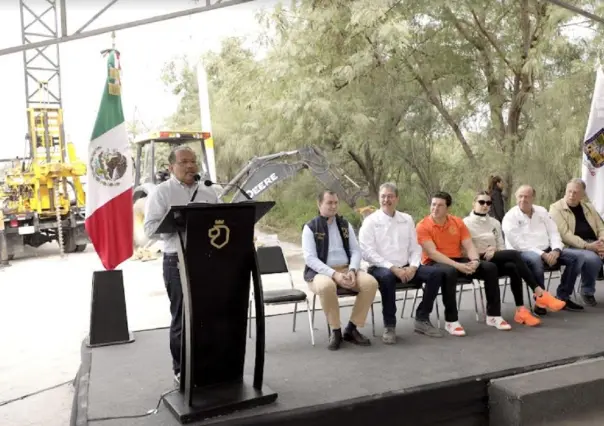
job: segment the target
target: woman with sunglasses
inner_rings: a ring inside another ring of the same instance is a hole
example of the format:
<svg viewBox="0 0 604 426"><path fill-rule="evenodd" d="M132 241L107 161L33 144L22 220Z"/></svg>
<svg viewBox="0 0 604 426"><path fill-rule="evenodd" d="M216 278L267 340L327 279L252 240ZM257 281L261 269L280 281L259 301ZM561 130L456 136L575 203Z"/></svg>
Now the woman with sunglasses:
<svg viewBox="0 0 604 426"><path fill-rule="evenodd" d="M482 260L490 261L496 265L500 276L509 276L510 286L516 305L516 311L514 319L517 323L529 326L535 326L540 324L541 320L535 316L524 306L522 283L523 279L533 291L536 299L540 305L545 306L552 311L559 311L565 306L565 302L556 298L540 287L528 268L521 258L519 252L515 250L506 250L500 224L498 220L488 215L492 203L492 199L487 191L482 191L477 194L474 200L473 209L469 216L463 219L470 232L474 244Z"/></svg>

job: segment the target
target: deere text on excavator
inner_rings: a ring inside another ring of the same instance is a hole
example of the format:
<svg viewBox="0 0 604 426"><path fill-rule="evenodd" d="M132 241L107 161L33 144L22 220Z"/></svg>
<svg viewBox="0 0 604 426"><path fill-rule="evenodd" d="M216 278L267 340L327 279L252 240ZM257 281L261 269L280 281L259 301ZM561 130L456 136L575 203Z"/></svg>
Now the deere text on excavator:
<svg viewBox="0 0 604 426"><path fill-rule="evenodd" d="M341 170L329 162L326 156L316 146L307 146L299 149L254 157L225 185L213 185L218 193L219 199L225 202L239 202L247 200L240 188L252 199L256 199L269 189L293 177L303 170L307 170L328 189L337 193L339 198L354 208L361 197L366 197L369 193L357 184ZM160 159L162 155L157 152L157 147L167 143L169 150L163 150L163 156L167 159L167 152L178 145L189 144L200 156L202 182L209 178L210 165L206 153L205 134L200 131L187 131L168 130L151 133L138 138L134 141L136 147L134 191L133 199L134 205L134 239L136 247L144 247L151 242L144 234L143 227L146 198L156 185L168 179L170 175L164 158Z"/></svg>

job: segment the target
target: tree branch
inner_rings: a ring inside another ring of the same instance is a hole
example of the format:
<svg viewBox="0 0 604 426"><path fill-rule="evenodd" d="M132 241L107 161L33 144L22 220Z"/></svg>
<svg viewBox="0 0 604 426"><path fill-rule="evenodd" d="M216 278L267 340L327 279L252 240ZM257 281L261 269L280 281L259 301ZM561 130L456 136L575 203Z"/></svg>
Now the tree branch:
<svg viewBox="0 0 604 426"><path fill-rule="evenodd" d="M512 64L507 60L505 53L501 48L498 43L495 39L486 29L482 24L478 18L478 17L473 9L470 9L474 20L479 30L489 42L502 60L514 73L518 72Z"/></svg>
<svg viewBox="0 0 604 426"><path fill-rule="evenodd" d="M436 108L446 122L451 128L461 145L472 166L476 167L478 166L476 158L474 154L458 124L446 108L437 94L431 82L426 82L407 60L409 59L403 59L403 63L414 77L421 87L430 101Z"/></svg>

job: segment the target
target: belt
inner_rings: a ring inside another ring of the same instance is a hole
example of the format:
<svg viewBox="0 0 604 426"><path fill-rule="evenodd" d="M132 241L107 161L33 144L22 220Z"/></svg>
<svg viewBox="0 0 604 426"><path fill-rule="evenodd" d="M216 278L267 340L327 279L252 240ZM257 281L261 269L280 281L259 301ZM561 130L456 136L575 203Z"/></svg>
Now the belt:
<svg viewBox="0 0 604 426"><path fill-rule="evenodd" d="M162 256L171 258L174 257L178 257L178 253L164 253L164 255Z"/></svg>

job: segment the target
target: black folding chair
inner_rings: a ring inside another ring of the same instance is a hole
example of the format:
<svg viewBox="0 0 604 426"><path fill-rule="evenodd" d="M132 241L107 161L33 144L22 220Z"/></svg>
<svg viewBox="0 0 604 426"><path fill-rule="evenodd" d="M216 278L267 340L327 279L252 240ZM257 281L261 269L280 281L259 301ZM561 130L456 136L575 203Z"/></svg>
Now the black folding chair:
<svg viewBox="0 0 604 426"><path fill-rule="evenodd" d="M261 246L256 248L259 267L261 275L278 274L288 274L291 288L272 290L263 290L264 305L274 305L294 303L293 322L293 332L296 332L296 327L297 309L298 303L306 303L312 345L315 346L313 322L311 316L309 300L305 292L294 287L293 279L281 246L276 245L272 246ZM252 301L250 298L248 325L249 323L249 335L251 338L251 319Z"/></svg>
<svg viewBox="0 0 604 426"><path fill-rule="evenodd" d="M464 290L464 285L472 285L474 299L476 319L478 323L480 320L480 314L478 308L477 298L476 294L477 290L479 290L483 315L485 312L484 301L480 284L479 280L473 280L466 277L460 276L457 280L457 285L459 294L458 301L458 311L460 308L462 295ZM418 291L416 291L413 301L411 317L414 317L414 313L418 295ZM437 300L435 304L436 309L437 319L438 323L437 324L440 328L440 321L439 310ZM442 295L442 291L440 289L438 295ZM424 289L422 285L422 293Z"/></svg>

